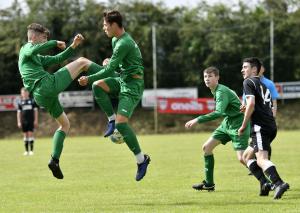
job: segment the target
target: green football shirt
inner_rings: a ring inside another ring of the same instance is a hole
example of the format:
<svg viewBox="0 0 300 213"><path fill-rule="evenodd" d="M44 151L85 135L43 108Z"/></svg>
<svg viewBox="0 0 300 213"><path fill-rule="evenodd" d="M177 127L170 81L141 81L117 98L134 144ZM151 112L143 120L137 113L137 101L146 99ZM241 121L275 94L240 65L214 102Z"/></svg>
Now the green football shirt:
<svg viewBox="0 0 300 213"><path fill-rule="evenodd" d="M57 40L51 40L44 43L34 44L28 42L20 49L19 58L18 64L23 83L25 88L30 92L33 90L34 86L38 81L46 76L51 74L46 71L45 72L45 68L51 65L60 63L70 57L74 50L73 48L69 47L62 52L54 56L44 55L39 54L45 51L57 47Z"/></svg>
<svg viewBox="0 0 300 213"><path fill-rule="evenodd" d="M143 77L143 71L144 69L142 56L139 47L133 39L129 34L125 32L120 38L113 37L112 42L113 53L108 65L104 67L96 73L88 76L88 80L90 83L100 79L102 79L113 75L115 71L120 70L120 76L123 80L127 79L131 75L139 75Z"/></svg>
<svg viewBox="0 0 300 213"><path fill-rule="evenodd" d="M227 117L231 118L232 117L243 116L243 113L240 112L240 104L241 106L240 100L236 93L228 87L221 84L218 84L216 88L212 93L214 97L216 105L215 110L212 112L205 115L202 115L197 118L199 123L201 123L209 121L216 119L220 117Z"/></svg>

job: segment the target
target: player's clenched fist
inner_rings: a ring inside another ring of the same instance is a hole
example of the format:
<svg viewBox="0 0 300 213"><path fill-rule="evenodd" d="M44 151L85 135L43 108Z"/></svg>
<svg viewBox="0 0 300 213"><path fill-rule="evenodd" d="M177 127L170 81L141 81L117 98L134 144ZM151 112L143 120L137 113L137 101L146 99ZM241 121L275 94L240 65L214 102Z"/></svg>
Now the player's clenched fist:
<svg viewBox="0 0 300 213"><path fill-rule="evenodd" d="M72 45L71 43L72 48L76 48L84 39L85 38L81 35L83 34L77 34L74 38Z"/></svg>
<svg viewBox="0 0 300 213"><path fill-rule="evenodd" d="M64 50L66 47L66 45L64 41L57 41L57 47L62 50Z"/></svg>
<svg viewBox="0 0 300 213"><path fill-rule="evenodd" d="M88 77L86 76L81 76L78 80L79 84L82 86L86 86L88 83Z"/></svg>

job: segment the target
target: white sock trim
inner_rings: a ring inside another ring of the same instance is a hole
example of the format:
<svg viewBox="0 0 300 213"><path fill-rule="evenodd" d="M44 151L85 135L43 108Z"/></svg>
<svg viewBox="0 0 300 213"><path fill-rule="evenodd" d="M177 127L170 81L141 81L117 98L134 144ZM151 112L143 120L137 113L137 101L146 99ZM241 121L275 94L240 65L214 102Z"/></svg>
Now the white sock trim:
<svg viewBox="0 0 300 213"><path fill-rule="evenodd" d="M269 168L273 166L275 167L275 166L271 161L267 160L266 160L263 166L263 172L264 172Z"/></svg>
<svg viewBox="0 0 300 213"><path fill-rule="evenodd" d="M143 163L145 158L144 159L144 155L143 152L141 152L136 155L135 156L138 164L139 164Z"/></svg>
<svg viewBox="0 0 300 213"><path fill-rule="evenodd" d="M114 114L108 117L108 119L109 121L116 120L116 114L114 112Z"/></svg>
<svg viewBox="0 0 300 213"><path fill-rule="evenodd" d="M256 162L256 160L255 159L251 159L247 161L247 167L249 168L252 163Z"/></svg>

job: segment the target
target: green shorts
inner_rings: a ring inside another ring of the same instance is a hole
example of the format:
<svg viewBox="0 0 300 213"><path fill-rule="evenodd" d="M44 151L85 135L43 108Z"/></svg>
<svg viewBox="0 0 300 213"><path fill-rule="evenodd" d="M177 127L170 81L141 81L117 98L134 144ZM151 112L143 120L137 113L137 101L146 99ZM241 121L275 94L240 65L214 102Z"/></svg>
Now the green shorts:
<svg viewBox="0 0 300 213"><path fill-rule="evenodd" d="M50 114L53 118L58 118L63 112L63 108L60 103L58 97L59 93L65 90L70 84L73 81L69 72L67 68L63 67L56 72L52 75L48 75L37 82L33 90L33 96L35 100L38 105L45 108Z"/></svg>
<svg viewBox="0 0 300 213"><path fill-rule="evenodd" d="M117 113L129 118L131 117L135 108L141 99L143 94L144 86L144 81L143 79L139 79L131 78L126 80L126 82L122 79L119 77L111 77L103 79L110 89L110 91L109 95L112 97L117 97L119 100L118 106Z"/></svg>
<svg viewBox="0 0 300 213"><path fill-rule="evenodd" d="M248 146L248 142L250 135L250 124L248 123L247 127L244 132L241 136L238 136L238 130L241 126L243 121L243 115L232 118L230 118L226 117L222 122L218 128L213 132L212 137L217 140L221 141L221 142L224 146L227 142L232 141L232 143L234 150L245 150Z"/></svg>

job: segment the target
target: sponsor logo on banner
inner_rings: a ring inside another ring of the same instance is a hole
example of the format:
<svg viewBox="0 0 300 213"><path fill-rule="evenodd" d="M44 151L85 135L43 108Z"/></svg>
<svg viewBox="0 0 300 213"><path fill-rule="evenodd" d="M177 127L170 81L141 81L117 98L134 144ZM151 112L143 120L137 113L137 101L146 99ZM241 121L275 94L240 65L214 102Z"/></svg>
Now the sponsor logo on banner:
<svg viewBox="0 0 300 213"><path fill-rule="evenodd" d="M159 99L158 102L159 100L159 105L162 110L166 110L168 106L168 101L164 99Z"/></svg>
<svg viewBox="0 0 300 213"><path fill-rule="evenodd" d="M18 95L0 95L0 111L16 111L18 107L18 103L20 99L20 96Z"/></svg>
<svg viewBox="0 0 300 213"><path fill-rule="evenodd" d="M279 99L289 99L300 98L300 81L296 82L281 82L275 83L276 88L279 94L278 100Z"/></svg>
<svg viewBox="0 0 300 213"><path fill-rule="evenodd" d="M214 99L210 98L196 98L198 99L192 98L163 98L159 97L158 100L158 112L160 113L164 113L185 114L205 114L213 111L215 106L215 102Z"/></svg>

